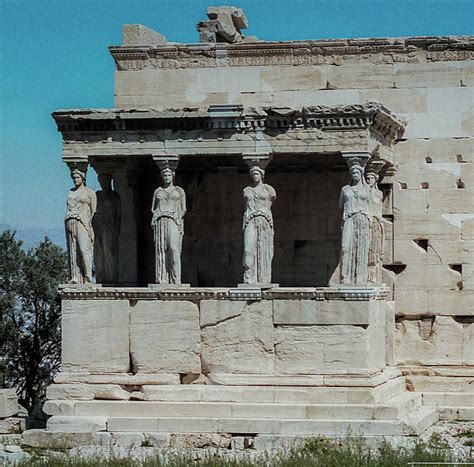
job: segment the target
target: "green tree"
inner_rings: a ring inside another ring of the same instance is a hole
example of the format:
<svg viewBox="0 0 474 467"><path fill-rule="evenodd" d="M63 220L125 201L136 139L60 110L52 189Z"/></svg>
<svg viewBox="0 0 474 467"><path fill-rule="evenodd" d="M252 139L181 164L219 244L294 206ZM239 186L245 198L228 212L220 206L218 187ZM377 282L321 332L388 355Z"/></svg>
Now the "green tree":
<svg viewBox="0 0 474 467"><path fill-rule="evenodd" d="M15 232L6 231L0 234L0 372L5 385L16 388L20 402L29 410L44 397L44 393L52 375L58 368L60 361L60 301L57 286L66 279L67 269L66 255L62 249L46 238L37 246L25 252L21 249L22 241L15 239Z"/></svg>

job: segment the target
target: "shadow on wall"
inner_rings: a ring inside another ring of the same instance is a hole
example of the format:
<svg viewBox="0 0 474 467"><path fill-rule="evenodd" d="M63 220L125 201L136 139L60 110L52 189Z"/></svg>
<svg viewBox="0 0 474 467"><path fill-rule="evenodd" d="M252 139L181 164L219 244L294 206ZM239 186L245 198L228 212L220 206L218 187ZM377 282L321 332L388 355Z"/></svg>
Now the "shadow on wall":
<svg viewBox="0 0 474 467"><path fill-rule="evenodd" d="M272 281L283 286L326 286L338 263L340 247L340 212L338 206L340 190L347 181L347 172L321 170L300 172L273 172L269 170L264 181L273 186L278 194L272 208L275 232ZM220 169L187 172L181 164L175 183L185 189L187 200L187 211L184 224L185 232L182 253L182 282L201 287L234 286L242 281L243 234L242 230L243 200L242 192L249 180L248 170L243 167L228 167ZM154 282L154 243L151 226L151 199L159 180L159 171L151 167L141 173L137 184L139 191L137 198L139 217L138 221L139 231L138 241L139 281L143 285Z"/></svg>

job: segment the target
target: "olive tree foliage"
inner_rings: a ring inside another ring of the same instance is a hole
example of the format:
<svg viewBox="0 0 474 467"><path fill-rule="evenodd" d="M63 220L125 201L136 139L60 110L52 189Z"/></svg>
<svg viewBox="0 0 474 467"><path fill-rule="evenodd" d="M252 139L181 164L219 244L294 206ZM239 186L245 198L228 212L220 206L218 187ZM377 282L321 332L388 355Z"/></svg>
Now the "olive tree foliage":
<svg viewBox="0 0 474 467"><path fill-rule="evenodd" d="M67 268L66 256L63 250L46 238L37 246L26 251L22 251L22 241L15 239L15 232L3 231L0 235L0 383L5 386L16 388L20 403L29 410L44 397L45 389L51 380L51 376L58 369L60 360L60 301L58 293L58 285L66 280Z"/></svg>

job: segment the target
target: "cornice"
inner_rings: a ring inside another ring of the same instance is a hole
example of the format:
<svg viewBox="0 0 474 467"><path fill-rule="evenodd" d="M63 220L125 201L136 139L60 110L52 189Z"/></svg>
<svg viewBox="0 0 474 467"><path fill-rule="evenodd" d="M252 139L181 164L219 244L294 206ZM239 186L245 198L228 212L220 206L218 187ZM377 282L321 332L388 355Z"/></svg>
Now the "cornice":
<svg viewBox="0 0 474 467"><path fill-rule="evenodd" d="M304 41L270 42L265 41L233 44L221 43L182 44L172 43L151 47L141 46L110 46L109 50L115 61L117 70L168 69L239 66L304 65L340 65L354 58L361 59L375 64L414 63L436 61L474 60L474 36L431 36L427 37L347 39L313 40Z"/></svg>
<svg viewBox="0 0 474 467"><path fill-rule="evenodd" d="M60 287L60 293L62 300L170 300L198 302L202 300L258 301L263 300L334 300L357 301L384 300L388 297L389 290L387 286L349 287L344 286L338 287L315 287L291 288L277 287L268 289L237 287L239 288L202 288L186 287L180 288L175 286L168 288L161 286L157 290L154 286L147 288L135 288L105 287L90 285L80 286L76 285L72 286L66 284Z"/></svg>
<svg viewBox="0 0 474 467"><path fill-rule="evenodd" d="M381 104L373 101L365 104L330 106L307 106L299 108L279 107L245 108L238 106L219 106L218 111L212 106L207 109L189 108L160 110L142 109L125 110L121 109L82 109L58 110L52 114L61 132L70 134L83 132L152 131L165 129L178 130L215 130L231 132L285 131L297 129L313 129L322 131L341 130L369 130L374 133L389 146L402 137L406 123Z"/></svg>

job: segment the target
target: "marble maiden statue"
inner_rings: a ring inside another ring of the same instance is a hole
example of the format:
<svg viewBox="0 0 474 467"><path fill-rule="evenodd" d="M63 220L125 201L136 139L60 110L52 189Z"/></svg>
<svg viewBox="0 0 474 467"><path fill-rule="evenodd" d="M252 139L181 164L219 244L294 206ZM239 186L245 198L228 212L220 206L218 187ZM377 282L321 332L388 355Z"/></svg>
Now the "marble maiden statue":
<svg viewBox="0 0 474 467"><path fill-rule="evenodd" d="M118 274L119 240L121 216L121 202L119 194L112 190L112 176L108 174L101 174L97 177L102 190L97 191L97 210L93 219L93 226L95 235L94 248L94 258L96 274L96 282L106 284L118 284Z"/></svg>
<svg viewBox="0 0 474 467"><path fill-rule="evenodd" d="M94 234L92 224L92 219L96 210L96 196L93 190L85 186L86 178L86 173L76 168L71 173L71 177L75 186L69 192L67 199L67 211L65 219L65 225L69 266L70 283L76 284L92 283L93 256Z"/></svg>
<svg viewBox="0 0 474 467"><path fill-rule="evenodd" d="M244 189L243 193L245 206L245 210L243 220L244 244L244 255L243 259L244 275L244 283L249 284L271 284L271 265L273 257L274 245L274 235L273 220L271 210L271 206L276 197L276 193L273 187L262 182L265 172L262 168L255 166L250 168L251 184Z"/></svg>
<svg viewBox="0 0 474 467"><path fill-rule="evenodd" d="M183 218L186 212L186 202L184 190L173 183L175 173L170 167L164 167L161 171L163 186L156 189L153 196L152 209L152 225L154 233L155 251L156 279L156 283L161 284L181 284L181 254L183 234Z"/></svg>
<svg viewBox="0 0 474 467"><path fill-rule="evenodd" d="M366 171L365 178L368 186L369 192L370 232L370 237L368 253L368 282L378 284L382 284L382 268L384 241L384 230L382 216L383 199L382 192L377 188L378 175L372 171Z"/></svg>
<svg viewBox="0 0 474 467"><path fill-rule="evenodd" d="M367 284L368 280L368 259L370 232L369 194L369 189L364 179L364 167L358 163L355 163L350 166L351 183L342 188L340 199L340 207L343 211L342 238L340 268L340 284L351 285Z"/></svg>

